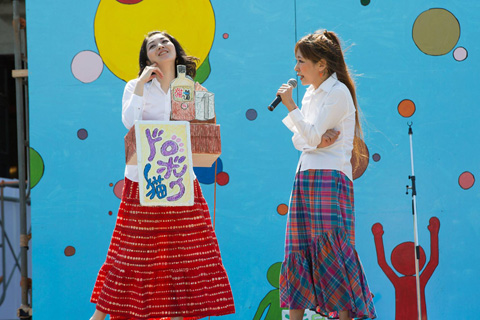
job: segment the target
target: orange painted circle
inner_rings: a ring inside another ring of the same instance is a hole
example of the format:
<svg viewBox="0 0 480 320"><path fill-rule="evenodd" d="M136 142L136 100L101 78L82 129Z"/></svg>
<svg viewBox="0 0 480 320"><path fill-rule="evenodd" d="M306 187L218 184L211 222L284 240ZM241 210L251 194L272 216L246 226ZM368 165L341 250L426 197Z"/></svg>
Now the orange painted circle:
<svg viewBox="0 0 480 320"><path fill-rule="evenodd" d="M288 206L285 204L281 204L277 206L277 213L281 215L286 215L288 212Z"/></svg>
<svg viewBox="0 0 480 320"><path fill-rule="evenodd" d="M406 117L410 117L415 113L416 109L414 102L408 99L405 99L400 102L398 106L398 111L401 116Z"/></svg>
<svg viewBox="0 0 480 320"><path fill-rule="evenodd" d="M369 159L370 157L368 148L363 140L355 135L354 140L354 146L355 152L352 153L351 161L353 178L355 180L362 176L366 170L369 164Z"/></svg>

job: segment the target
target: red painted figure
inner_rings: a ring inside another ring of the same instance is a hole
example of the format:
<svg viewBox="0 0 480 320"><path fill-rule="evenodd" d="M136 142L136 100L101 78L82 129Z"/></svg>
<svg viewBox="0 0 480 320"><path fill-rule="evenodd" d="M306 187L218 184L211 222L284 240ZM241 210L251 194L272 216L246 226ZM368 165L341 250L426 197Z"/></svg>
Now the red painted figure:
<svg viewBox="0 0 480 320"><path fill-rule="evenodd" d="M404 242L395 247L391 255L391 262L396 271L403 275L403 277L399 277L386 262L382 235L384 234L383 226L379 223L375 223L372 227L377 254L378 263L388 278L394 284L396 299L396 320L418 320L416 288L415 265L414 242ZM432 217L429 222L428 229L431 235L431 255L430 260L425 268L420 274L421 305L422 309L422 320L427 320L427 312L425 298L425 288L428 281L438 265L439 259L438 234L440 226L440 222L438 218ZM420 247L419 269L422 270L425 264L426 259L424 250Z"/></svg>

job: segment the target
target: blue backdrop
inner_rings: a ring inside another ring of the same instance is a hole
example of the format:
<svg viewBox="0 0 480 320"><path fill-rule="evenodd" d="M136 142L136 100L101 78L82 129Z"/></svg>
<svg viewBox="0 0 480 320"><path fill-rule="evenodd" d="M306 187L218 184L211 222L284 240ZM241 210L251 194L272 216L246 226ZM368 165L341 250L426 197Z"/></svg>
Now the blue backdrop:
<svg viewBox="0 0 480 320"><path fill-rule="evenodd" d="M271 113L266 107L280 85L295 76L293 48L296 40L322 27L337 32L343 40L347 62L355 76L359 105L363 112L365 141L370 153L369 164L364 174L354 182L356 207L356 243L374 298L379 319L395 319L395 289L378 264L371 227L378 222L383 225L386 258L390 265L390 254L397 245L413 240L411 197L404 194L411 170L407 121L413 121L415 170L417 178L419 242L430 260L430 233L427 227L432 216L440 219L439 263L425 289L429 319L473 318L478 295L480 254L476 246L480 240L477 174L480 169L477 145L480 135L477 128L480 111L476 104L480 97L478 86L480 24L478 20L479 1L413 0L402 1L354 0L205 1L117 0L52 1L27 1L31 147L39 153L45 167L43 176L32 192L33 299L35 320L58 318L87 319L95 309L89 300L97 273L105 258L119 203L117 182L123 180L124 160L123 136L127 132L121 121L121 99L125 82L118 72L122 67L115 63L136 64L137 57L121 51L112 54L98 48L111 45L104 38L127 43L151 30L127 14L129 10L152 11L164 15L182 15L181 5L215 12L199 29L183 20L165 26L160 21L155 29L201 34L207 27L214 41L186 44L189 54L209 48L203 72L203 85L215 93L217 120L221 126L223 175L216 196L216 230L224 263L232 285L237 312L222 319L253 319L263 298L274 288L267 280L267 270L282 259L286 218L283 211L289 200L298 154L291 144L291 134L281 122L287 111L283 106ZM213 172L204 172L202 188L213 214L214 186L209 181ZM296 95L299 104L306 88L300 86ZM117 30L119 23L131 29L131 33ZM110 15L98 17L103 4Z"/></svg>

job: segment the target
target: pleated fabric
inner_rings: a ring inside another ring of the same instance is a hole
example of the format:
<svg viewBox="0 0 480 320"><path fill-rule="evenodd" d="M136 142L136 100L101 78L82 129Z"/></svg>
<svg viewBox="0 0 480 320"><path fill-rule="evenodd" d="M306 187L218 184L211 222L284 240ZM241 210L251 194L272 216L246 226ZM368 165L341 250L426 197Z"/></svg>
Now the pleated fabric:
<svg viewBox="0 0 480 320"><path fill-rule="evenodd" d="M338 318L338 311L350 310L350 317L359 319L376 318L375 309L362 265L355 249L355 228L353 184L340 170L307 170L296 173L289 209L286 234L285 255L280 274L280 300L282 308L297 309L315 309L324 316L333 319Z"/></svg>
<svg viewBox="0 0 480 320"><path fill-rule="evenodd" d="M183 316L187 320L199 319L203 317L230 314L235 312L232 292L226 272L223 266L216 237L212 227L209 211L197 180L194 183L195 200L193 206L185 207L149 207L140 205L139 198L138 183L125 178L122 199L106 260L99 272L91 298L97 309L110 315L111 320L149 319L154 320L166 320L176 316Z"/></svg>

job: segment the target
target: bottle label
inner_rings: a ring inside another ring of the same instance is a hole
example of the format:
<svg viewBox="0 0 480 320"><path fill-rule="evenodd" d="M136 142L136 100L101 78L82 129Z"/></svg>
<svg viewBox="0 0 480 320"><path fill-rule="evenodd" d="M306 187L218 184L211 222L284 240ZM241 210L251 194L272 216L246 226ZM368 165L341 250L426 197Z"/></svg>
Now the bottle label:
<svg viewBox="0 0 480 320"><path fill-rule="evenodd" d="M194 97L193 96L193 90L191 87L183 86L177 86L179 87L174 87L173 92L173 99L176 101L182 102L186 102L193 101Z"/></svg>

